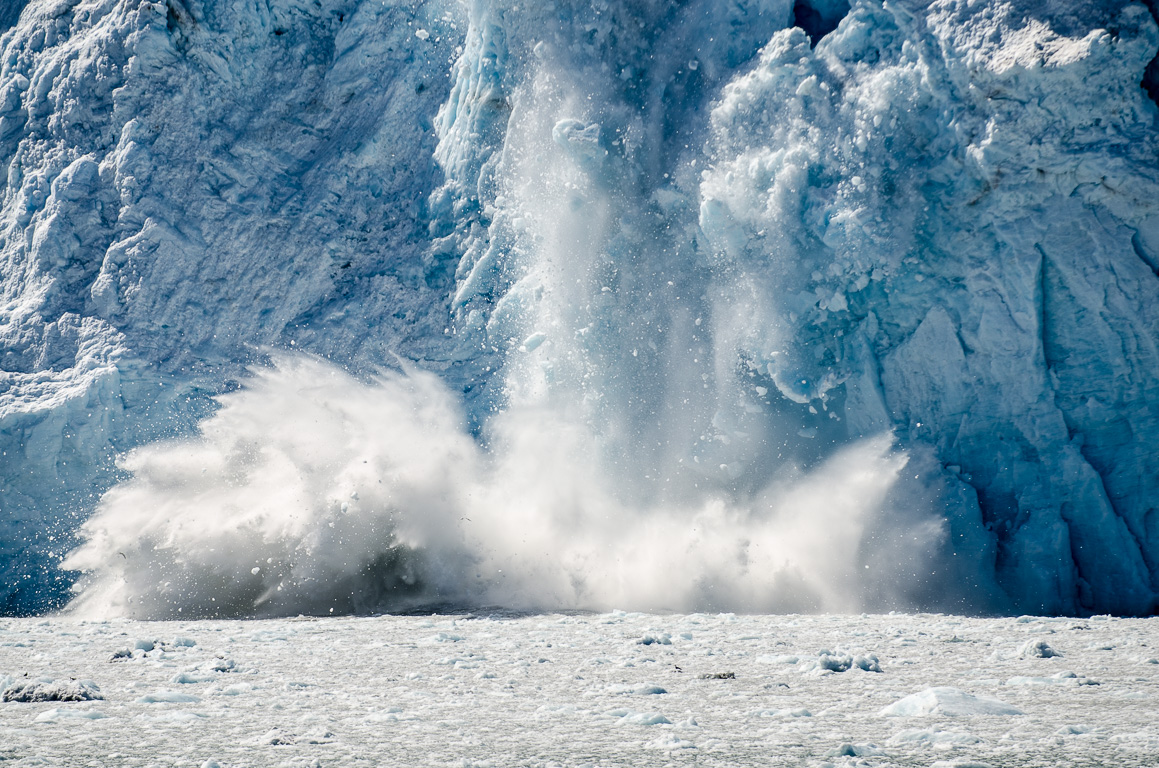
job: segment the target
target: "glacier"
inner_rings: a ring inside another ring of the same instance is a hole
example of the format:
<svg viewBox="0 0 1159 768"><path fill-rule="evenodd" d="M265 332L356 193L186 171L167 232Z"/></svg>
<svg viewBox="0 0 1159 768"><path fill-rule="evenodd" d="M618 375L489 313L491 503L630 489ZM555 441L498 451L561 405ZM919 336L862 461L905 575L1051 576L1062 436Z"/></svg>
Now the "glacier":
<svg viewBox="0 0 1159 768"><path fill-rule="evenodd" d="M1151 614L1159 604L1159 453L1159 34L1154 3L921 0L557 0L540 4L505 0L33 0L0 13L0 141L4 186L0 236L0 613L23 615L73 604L97 615L225 615L372 610L444 602L546 607L757 610L920 608L993 612Z"/></svg>

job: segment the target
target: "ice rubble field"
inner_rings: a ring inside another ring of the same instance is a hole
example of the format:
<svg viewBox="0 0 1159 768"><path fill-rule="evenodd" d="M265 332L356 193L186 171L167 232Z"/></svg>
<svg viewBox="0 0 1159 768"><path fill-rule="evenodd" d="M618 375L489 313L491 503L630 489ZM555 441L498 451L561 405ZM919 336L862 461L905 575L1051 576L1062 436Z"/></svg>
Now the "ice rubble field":
<svg viewBox="0 0 1159 768"><path fill-rule="evenodd" d="M1159 764L1159 727L1154 718L1159 629L1157 620L1041 618L977 619L943 615L804 616L610 614L384 616L360 618L174 622L80 622L58 619L11 619L0 623L0 674L9 700L16 691L96 691L102 700L0 703L0 759L9 765L127 766L610 765L1023 766L1153 766Z"/></svg>

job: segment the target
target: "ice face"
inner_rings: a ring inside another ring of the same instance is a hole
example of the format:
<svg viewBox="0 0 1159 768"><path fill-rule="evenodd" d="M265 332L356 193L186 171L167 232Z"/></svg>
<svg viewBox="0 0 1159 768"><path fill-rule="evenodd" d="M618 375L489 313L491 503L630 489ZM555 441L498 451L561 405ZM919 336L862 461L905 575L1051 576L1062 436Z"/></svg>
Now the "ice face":
<svg viewBox="0 0 1159 768"><path fill-rule="evenodd" d="M1159 384L1159 187L1154 104L1140 85L1159 46L1155 22L1144 5L1006 3L680 2L273 3L261 12L231 0L139 5L96 0L64 8L33 1L0 41L0 151L5 159L0 326L1 561L10 613L59 605L74 577L56 565L83 538L70 564L90 572L86 606L128 605L129 593L100 601L126 573L141 597L161 560L134 543L131 521L148 504L190 516L150 528L190 584L210 572L242 570L240 613L268 588L248 549L234 558L201 556L209 539L174 531L240 524L230 487L261 496L262 480L198 486L191 447L151 447L118 469L116 455L159 439L188 439L219 406L213 398L255 381L245 373L273 348L322 355L360 377L407 360L439 378L431 397L456 414L434 452L473 456L456 487L517 501L545 552L510 580L560 579L554 592L474 590L468 562L493 560L513 526L494 519L487 538L417 546L447 568L424 579L455 599L605 605L611 586L574 586L616 539L594 521L612 516L625 536L650 537L710 508L731 537L663 540L724 550L752 537L846 554L795 560L815 608L930 607L1030 612L1151 612L1159 576ZM395 550L384 509L421 528L433 490L404 510L388 494L354 518L378 531L345 567L337 543L315 567L342 585ZM691 568L747 608L785 608L784 559L763 561L758 579L722 555ZM301 423L297 394L273 417L254 395L226 405L231 430L269 459L310 453L276 447L276 423ZM373 437L339 418L335 444L395 457L384 444L423 429L385 416ZM318 529L277 536L264 517L251 550L330 540ZM316 486L304 525L333 523L331 490ZM282 611L316 607L303 580L286 576ZM355 459L327 468L296 458L301 476L333 483ZM579 467L574 521L559 498L570 468ZM188 507L190 482L215 501L209 518ZM302 363L281 363L284 391L301 392ZM845 565L869 572L849 604L834 597L856 579ZM210 440L210 457L232 457L233 443ZM147 562L135 571L118 554L128 545ZM771 503L770 488L797 497L789 506ZM403 571L368 570L394 585ZM623 596L655 607L648 589ZM677 606L698 607L691 585ZM864 504L839 502L862 487ZM800 490L831 483L829 497ZM569 439L541 445L543 430ZM423 475L396 486L426 488Z"/></svg>

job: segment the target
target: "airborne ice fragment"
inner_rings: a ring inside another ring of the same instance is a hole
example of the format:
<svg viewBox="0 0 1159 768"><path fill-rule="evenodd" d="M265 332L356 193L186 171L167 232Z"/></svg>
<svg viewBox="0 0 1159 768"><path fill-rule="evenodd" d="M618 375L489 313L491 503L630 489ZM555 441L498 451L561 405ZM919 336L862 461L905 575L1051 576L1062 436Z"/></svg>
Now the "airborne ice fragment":
<svg viewBox="0 0 1159 768"><path fill-rule="evenodd" d="M522 343L521 348L526 352L531 352L540 346L547 338L545 333L539 332L535 332L527 337Z"/></svg>
<svg viewBox="0 0 1159 768"><path fill-rule="evenodd" d="M552 137L554 142L566 150L568 154L578 160L595 161L602 161L607 155L607 151L599 145L600 127L598 123L592 123L588 124L574 119L564 119L557 122L552 130Z"/></svg>

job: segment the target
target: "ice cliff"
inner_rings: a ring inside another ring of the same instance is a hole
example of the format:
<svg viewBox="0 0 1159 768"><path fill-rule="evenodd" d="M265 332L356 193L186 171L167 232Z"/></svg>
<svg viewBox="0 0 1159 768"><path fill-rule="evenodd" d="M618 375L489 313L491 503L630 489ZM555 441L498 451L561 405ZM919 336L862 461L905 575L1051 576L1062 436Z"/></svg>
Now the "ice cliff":
<svg viewBox="0 0 1159 768"><path fill-rule="evenodd" d="M381 529L410 498L409 515L469 519L472 501L447 499L445 485L476 489L494 518L516 503L537 459L556 449L531 433L590 446L543 472L574 501L572 533L615 521L640 541L695 519L663 510L720 508L701 520L745 531L738 562L703 564L680 606L752 609L902 607L1060 613L1152 613L1159 604L1159 130L1156 8L1130 2L746 0L367 1L351 0L31 0L0 15L0 155L4 186L0 228L0 611L17 614L60 606L78 575L59 563L88 571L92 594L127 600L185 567L188 605L213 599L205 574L241 585L226 611L247 613L259 593L285 589L278 611L324 610L332 584L388 608L391 590L439 583L438 598L502 600L542 578L578 607L634 596L598 576L611 534L569 551L560 524L539 540L547 560L575 559L564 578L545 561L525 569L522 588L503 593L510 530L495 527L484 551L457 540L411 566ZM319 466L318 444L353 467L381 458L390 490L341 501L318 491L319 529L347 520L346 539L322 540L297 518L276 531L335 565L304 579L259 583L276 559L269 522L245 554L212 557L182 537L184 515L227 527L260 493L234 470L172 440L255 446L248 472L280 487ZM778 566L755 555L754 542L805 541L857 570L798 562L796 581L752 581L751 571ZM526 529L570 503L547 494L511 517ZM147 530L151 543L140 569L123 553ZM346 400L312 413L328 380ZM722 599L707 596L714 577L744 585ZM711 538L668 541L675 548L734 547ZM815 601L760 597L765 588L819 595ZM218 484L178 499L208 467ZM433 459L403 478L409 448ZM853 495L874 508L846 526ZM272 357L287 374L280 385L261 370ZM804 538L788 518L837 538ZM371 380L399 406L374 405ZM487 590L463 586L491 566ZM579 509L599 485L598 515ZM301 471L273 472L274 453ZM139 527L130 509L160 515ZM383 369L414 371L410 385Z"/></svg>

